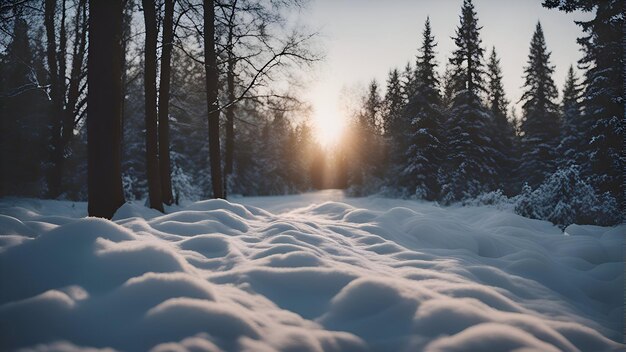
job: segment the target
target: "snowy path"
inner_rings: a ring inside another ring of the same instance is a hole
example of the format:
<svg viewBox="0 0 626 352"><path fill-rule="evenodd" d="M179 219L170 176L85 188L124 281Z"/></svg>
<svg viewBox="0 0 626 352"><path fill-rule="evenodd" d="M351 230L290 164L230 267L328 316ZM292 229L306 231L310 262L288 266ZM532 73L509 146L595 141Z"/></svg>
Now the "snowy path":
<svg viewBox="0 0 626 352"><path fill-rule="evenodd" d="M233 203L217 200L197 202L162 215L135 204L125 204L112 221L84 218L84 203L5 199L0 202L0 350L34 347L45 350L93 347L120 350L238 350L349 351L354 350L505 351L524 348L543 351L595 351L622 350L624 273L623 244L626 227L569 226L566 236L550 223L522 218L507 211L484 207L444 208L428 203L376 198L345 198L339 190L294 196L233 199Z"/></svg>

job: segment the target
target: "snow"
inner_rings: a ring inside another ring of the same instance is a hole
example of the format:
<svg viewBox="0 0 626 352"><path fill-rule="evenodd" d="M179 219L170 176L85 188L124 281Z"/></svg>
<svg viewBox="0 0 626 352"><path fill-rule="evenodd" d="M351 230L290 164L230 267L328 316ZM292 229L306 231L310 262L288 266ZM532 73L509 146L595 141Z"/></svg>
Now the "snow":
<svg viewBox="0 0 626 352"><path fill-rule="evenodd" d="M434 203L377 198L346 198L340 191L325 191L292 196L208 200L168 209L166 215L145 208L138 202L125 204L111 221L86 217L85 203L9 198L0 201L0 350L64 351L103 350L204 351L322 351L403 350L454 351L483 350L600 351L623 350L623 244L626 225L607 227L570 225L563 231L548 222L524 218L504 209L483 206L441 207Z"/></svg>

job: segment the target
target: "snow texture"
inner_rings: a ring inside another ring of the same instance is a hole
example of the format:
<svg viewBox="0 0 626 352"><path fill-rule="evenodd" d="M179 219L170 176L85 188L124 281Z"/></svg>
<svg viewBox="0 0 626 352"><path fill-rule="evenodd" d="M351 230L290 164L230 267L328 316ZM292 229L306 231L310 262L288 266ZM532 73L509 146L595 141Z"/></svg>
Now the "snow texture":
<svg viewBox="0 0 626 352"><path fill-rule="evenodd" d="M151 350L156 351L366 351L512 351L606 351L623 350L623 243L626 226L606 227L569 225L564 232L546 221L528 219L495 207L440 207L433 203L376 198L345 198L337 190L294 196L199 201L184 207L170 207L166 216L145 208L138 203L126 203L116 214L113 221L85 217L87 204L23 199L0 199L0 350L69 351Z"/></svg>

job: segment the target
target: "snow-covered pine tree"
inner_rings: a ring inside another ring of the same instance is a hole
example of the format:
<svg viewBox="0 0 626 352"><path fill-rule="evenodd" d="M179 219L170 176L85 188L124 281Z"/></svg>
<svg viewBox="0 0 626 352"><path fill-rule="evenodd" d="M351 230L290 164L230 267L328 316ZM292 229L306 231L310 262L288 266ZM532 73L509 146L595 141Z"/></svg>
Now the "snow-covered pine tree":
<svg viewBox="0 0 626 352"><path fill-rule="evenodd" d="M368 87L368 91L365 98L361 118L361 124L372 133L378 133L381 125L381 116L383 105L379 90L378 84L376 80L372 80Z"/></svg>
<svg viewBox="0 0 626 352"><path fill-rule="evenodd" d="M358 118L359 132L359 136L362 149L358 155L363 185L368 186L372 183L374 178L380 179L387 166L383 164L384 153L381 135L381 116L383 104L380 94L377 81L373 79L368 88L367 95L365 96L362 108Z"/></svg>
<svg viewBox="0 0 626 352"><path fill-rule="evenodd" d="M512 195L514 191L512 179L512 173L515 163L515 157L514 148L516 136L514 127L509 120L507 111L509 102L506 98L502 81L502 72L500 66L500 60L496 53L495 47L493 47L487 63L487 75L488 79L487 90L487 106L492 115L493 128L491 130L491 137L497 152L496 157L496 161L499 178L497 186L503 190L506 194Z"/></svg>
<svg viewBox="0 0 626 352"><path fill-rule="evenodd" d="M583 95L582 104L583 113L590 126L586 138L588 145L589 167L582 172L591 176L591 183L598 193L608 192L624 206L624 134L624 77L623 44L625 19L624 14L624 2L620 0L544 0L544 7L557 8L567 12L578 10L595 13L594 19L577 22L582 28L586 35L578 40L582 47L585 56L579 61L580 66L586 69L584 83L586 87Z"/></svg>
<svg viewBox="0 0 626 352"><path fill-rule="evenodd" d="M406 125L405 117L403 111L406 105L403 83L398 70L394 69L389 72L385 97L383 101L383 115L384 127L383 136L385 141L387 166L386 170L387 178L386 184L396 187L398 182L397 178L401 165L402 157L407 147L405 135Z"/></svg>
<svg viewBox="0 0 626 352"><path fill-rule="evenodd" d="M431 31L430 21L427 17L423 34L423 39L416 65L416 80L415 91L404 111L405 119L410 122L405 133L408 147L404 152L403 164L401 169L399 185L412 195L429 200L435 200L439 196L440 188L438 180L438 173L443 155L443 144L441 140L441 124L443 117L440 105L441 101L439 93L439 82L435 72L437 66L434 49L436 45L434 37Z"/></svg>
<svg viewBox="0 0 626 352"><path fill-rule="evenodd" d="M440 85L442 101L442 106L444 110L448 110L452 106L452 102L454 93L454 89L452 75L452 66L448 60L446 60L445 70L441 78L441 85Z"/></svg>
<svg viewBox="0 0 626 352"><path fill-rule="evenodd" d="M443 200L447 203L465 198L472 197L495 188L497 176L495 161L496 150L493 148L488 129L491 121L491 116L481 101L481 95L485 90L483 59L484 51L481 45L477 15L471 0L465 0L463 4L460 19L460 24L456 31L454 39L456 47L450 59L454 95L446 127L447 155L441 176L443 184L442 191Z"/></svg>
<svg viewBox="0 0 626 352"><path fill-rule="evenodd" d="M413 67L409 61L405 66L404 70L401 75L402 90L405 103L407 103L409 98L413 95L415 87L415 71Z"/></svg>
<svg viewBox="0 0 626 352"><path fill-rule="evenodd" d="M523 116L521 124L522 137L521 142L521 162L517 172L522 182L527 183L532 187L537 186L555 171L556 149L558 142L560 127L558 111L558 106L554 101L558 96L558 92L552 77L554 69L550 62L550 53L547 49L541 24L538 22L530 44L530 51L527 63L524 69L525 89L521 99L523 103Z"/></svg>
<svg viewBox="0 0 626 352"><path fill-rule="evenodd" d="M394 69L389 72L387 82L387 87L383 103L383 111L382 115L383 123L383 131L385 136L389 139L393 139L401 129L399 122L405 105L403 100L402 85L398 69Z"/></svg>
<svg viewBox="0 0 626 352"><path fill-rule="evenodd" d="M563 90L563 94L561 102L562 125L561 132L561 140L557 150L559 159L558 162L559 167L565 167L572 164L581 165L585 163L587 158L585 154L588 151L586 137L590 127L587 119L581 114L580 101L582 88L575 74L573 66L570 66L567 75Z"/></svg>

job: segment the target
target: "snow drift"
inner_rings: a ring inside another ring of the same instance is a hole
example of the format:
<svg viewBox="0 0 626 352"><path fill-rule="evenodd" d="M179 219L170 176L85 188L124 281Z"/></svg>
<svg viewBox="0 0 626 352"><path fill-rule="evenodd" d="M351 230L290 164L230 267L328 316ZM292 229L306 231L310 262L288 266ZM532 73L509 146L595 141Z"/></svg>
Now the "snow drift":
<svg viewBox="0 0 626 352"><path fill-rule="evenodd" d="M197 202L162 215L130 202L122 207L111 221L85 217L85 203L5 199L0 204L0 350L25 349L39 351L76 350L231 351L323 351L404 350L453 351L476 350L606 351L623 350L623 243L626 227L569 226L564 233L550 223L523 218L508 211L485 207L439 207L434 204L375 198L345 199L334 191L299 196L237 200L240 204L219 200Z"/></svg>

